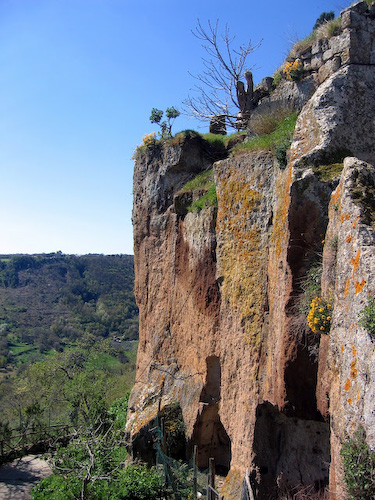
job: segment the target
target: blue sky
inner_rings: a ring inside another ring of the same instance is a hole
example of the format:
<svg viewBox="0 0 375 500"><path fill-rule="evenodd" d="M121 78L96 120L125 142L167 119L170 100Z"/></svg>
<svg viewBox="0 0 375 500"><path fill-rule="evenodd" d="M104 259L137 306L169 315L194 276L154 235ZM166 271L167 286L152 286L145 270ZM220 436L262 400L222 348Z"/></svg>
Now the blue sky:
<svg viewBox="0 0 375 500"><path fill-rule="evenodd" d="M151 108L180 107L195 83L189 72L196 74L202 70L203 48L191 32L199 18L202 24L218 19L222 28L227 23L238 44L264 41L249 59L256 83L274 72L283 61L293 41L308 36L319 14L333 9L336 14L351 3L346 1L318 0L255 1L203 0L176 1L161 0L0 0L0 253L46 253L60 250L64 253L101 253L108 254L133 253L131 218L132 198L133 151L144 135L157 130L149 121ZM180 116L175 122L174 132L191 127L206 132L208 127Z"/></svg>

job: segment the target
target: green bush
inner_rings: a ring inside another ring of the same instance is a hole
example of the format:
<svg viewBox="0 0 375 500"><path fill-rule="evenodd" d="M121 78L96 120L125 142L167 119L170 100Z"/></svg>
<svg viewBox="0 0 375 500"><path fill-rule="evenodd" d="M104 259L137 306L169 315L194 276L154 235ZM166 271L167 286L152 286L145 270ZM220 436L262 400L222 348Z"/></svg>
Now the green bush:
<svg viewBox="0 0 375 500"><path fill-rule="evenodd" d="M287 139L276 146L275 153L276 158L281 169L285 169L287 165L287 152L289 149L291 144L291 140Z"/></svg>
<svg viewBox="0 0 375 500"><path fill-rule="evenodd" d="M349 438L342 444L341 455L343 463L344 477L349 498L359 500L373 500L375 497L375 453L371 450L366 442L364 429L360 427L353 437Z"/></svg>
<svg viewBox="0 0 375 500"><path fill-rule="evenodd" d="M130 465L116 474L114 477L106 479L100 479L88 485L87 492L84 497L88 500L156 500L161 498L163 494L163 478L161 474L153 468L149 469L146 465ZM81 484L83 483L78 478L70 477L65 477L55 474L41 481L32 491L32 496L33 500L75 500L82 497Z"/></svg>
<svg viewBox="0 0 375 500"><path fill-rule="evenodd" d="M369 334L371 338L375 338L375 296L368 296L368 304L361 310L360 315L359 325L366 329Z"/></svg>
<svg viewBox="0 0 375 500"><path fill-rule="evenodd" d="M325 23L334 19L335 15L334 16L334 11L331 11L327 12L323 12L316 21L314 26L313 29L314 30L315 30Z"/></svg>

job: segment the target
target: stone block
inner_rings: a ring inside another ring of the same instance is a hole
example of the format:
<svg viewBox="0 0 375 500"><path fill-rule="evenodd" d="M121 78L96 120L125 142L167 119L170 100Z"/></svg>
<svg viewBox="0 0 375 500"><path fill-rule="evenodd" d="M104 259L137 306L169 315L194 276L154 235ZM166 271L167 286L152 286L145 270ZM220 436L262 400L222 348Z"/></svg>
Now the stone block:
<svg viewBox="0 0 375 500"><path fill-rule="evenodd" d="M353 4L347 8L342 11L341 15L348 11L352 11L356 12L360 14L365 14L367 10L368 6L367 7L367 2L363 0L362 0Z"/></svg>
<svg viewBox="0 0 375 500"><path fill-rule="evenodd" d="M331 50L333 54L338 54L344 51L350 44L350 33L351 33L349 29L345 29L340 35L333 37L329 40L329 45Z"/></svg>
<svg viewBox="0 0 375 500"><path fill-rule="evenodd" d="M350 56L350 63L359 64L370 64L371 39L370 34L364 31L354 31L351 33Z"/></svg>
<svg viewBox="0 0 375 500"><path fill-rule="evenodd" d="M304 52L299 56L301 60L306 61L304 60L310 59L312 54L311 49L308 50Z"/></svg>
<svg viewBox="0 0 375 500"><path fill-rule="evenodd" d="M375 40L372 40L369 59L369 64L371 65L375 65Z"/></svg>
<svg viewBox="0 0 375 500"><path fill-rule="evenodd" d="M341 67L341 57L337 55L333 58L332 63L332 71L335 72Z"/></svg>
<svg viewBox="0 0 375 500"><path fill-rule="evenodd" d="M370 18L375 18L375 5L374 3L372 4L368 7L368 14Z"/></svg>
<svg viewBox="0 0 375 500"><path fill-rule="evenodd" d="M304 61L304 71L306 71L307 72L312 70L311 63L311 59L308 59Z"/></svg>
<svg viewBox="0 0 375 500"><path fill-rule="evenodd" d="M342 65L346 65L350 63L350 53L349 48L346 48L341 54L341 63Z"/></svg>
<svg viewBox="0 0 375 500"><path fill-rule="evenodd" d="M312 55L316 55L320 53L321 51L321 40L319 40L313 44L311 48L311 53Z"/></svg>
<svg viewBox="0 0 375 500"><path fill-rule="evenodd" d="M322 83L333 74L332 61L328 61L320 67L318 73L318 77L320 85Z"/></svg>
<svg viewBox="0 0 375 500"><path fill-rule="evenodd" d="M318 53L314 55L313 55L311 59L311 68L314 70L318 70L321 66L323 64L323 60L322 53Z"/></svg>
<svg viewBox="0 0 375 500"><path fill-rule="evenodd" d="M332 58L334 53L333 52L330 48L329 50L324 51L322 55L323 62L325 62L331 59Z"/></svg>
<svg viewBox="0 0 375 500"><path fill-rule="evenodd" d="M341 17L342 26L344 29L347 28L361 29L365 28L367 23L366 18L359 13L353 10L346 10L348 11L344 11Z"/></svg>

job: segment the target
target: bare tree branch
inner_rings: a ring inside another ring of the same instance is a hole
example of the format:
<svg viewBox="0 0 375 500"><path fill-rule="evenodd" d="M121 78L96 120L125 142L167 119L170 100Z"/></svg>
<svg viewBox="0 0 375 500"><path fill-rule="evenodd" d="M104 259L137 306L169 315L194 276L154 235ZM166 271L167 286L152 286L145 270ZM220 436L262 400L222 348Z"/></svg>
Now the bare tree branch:
<svg viewBox="0 0 375 500"><path fill-rule="evenodd" d="M204 28L202 24L198 18L196 29L191 31L195 37L203 42L202 46L208 55L208 58L202 58L204 71L197 75L189 74L199 82L192 88L193 94L184 100L185 114L206 122L219 115L224 117L227 125L236 128L243 128L240 117L244 118L247 112L251 110L252 88L252 79L246 78L248 88L246 90L241 78L250 72L245 66L249 55L258 48L261 42L254 45L250 41L246 44L241 45L237 48L232 48L236 36L231 36L227 24L222 35L218 33L219 23L218 19L214 24L208 20L208 28Z"/></svg>

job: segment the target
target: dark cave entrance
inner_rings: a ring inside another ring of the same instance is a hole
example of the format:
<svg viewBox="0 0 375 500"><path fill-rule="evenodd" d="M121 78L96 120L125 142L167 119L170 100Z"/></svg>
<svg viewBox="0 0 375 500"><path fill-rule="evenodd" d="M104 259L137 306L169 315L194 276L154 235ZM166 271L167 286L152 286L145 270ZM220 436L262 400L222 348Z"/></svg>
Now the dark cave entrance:
<svg viewBox="0 0 375 500"><path fill-rule="evenodd" d="M311 487L310 491L317 493L323 490L328 485L329 477L330 449L330 430L328 422L302 419L287 416L270 403L266 402L259 405L256 412L256 421L254 433L254 442L253 449L255 453L253 469L257 468L259 472L257 477L252 477L253 488L257 493L256 500L267 500L271 498L278 498L278 493L295 494L300 488Z"/></svg>
<svg viewBox="0 0 375 500"><path fill-rule="evenodd" d="M195 444L198 446L197 459L197 466L202 469L208 469L209 458L214 458L215 462L216 470L219 474L226 475L229 470L231 458L231 444L230 439L224 427L221 422L218 409L218 404L205 405L196 422L191 441L191 450Z"/></svg>
<svg viewBox="0 0 375 500"><path fill-rule="evenodd" d="M219 410L219 405L221 390L221 372L220 359L216 356L209 356L206 360L206 383L202 390L200 398L201 408L195 424L189 448L189 454L191 455L195 444L198 448L197 457L197 463L198 467L204 469L208 468L209 458L214 458L217 472L224 475L229 471L231 456L231 444L230 439L220 419Z"/></svg>

